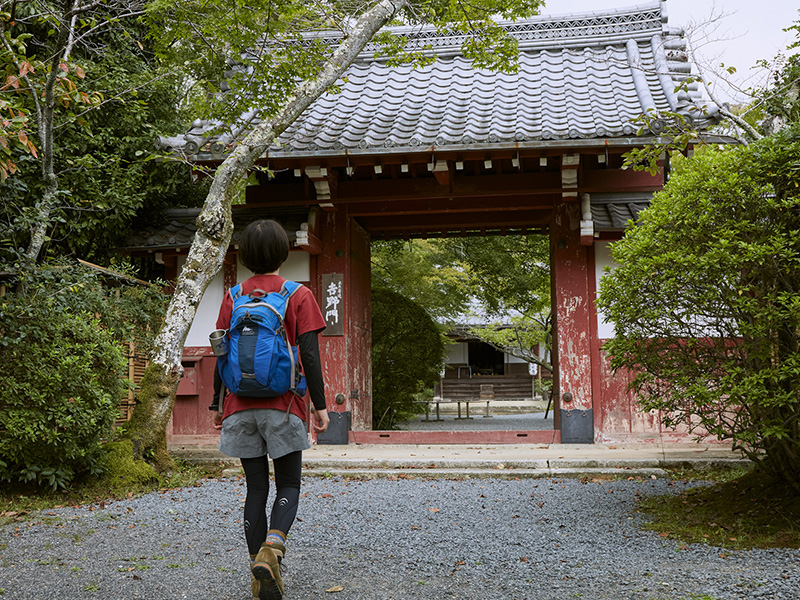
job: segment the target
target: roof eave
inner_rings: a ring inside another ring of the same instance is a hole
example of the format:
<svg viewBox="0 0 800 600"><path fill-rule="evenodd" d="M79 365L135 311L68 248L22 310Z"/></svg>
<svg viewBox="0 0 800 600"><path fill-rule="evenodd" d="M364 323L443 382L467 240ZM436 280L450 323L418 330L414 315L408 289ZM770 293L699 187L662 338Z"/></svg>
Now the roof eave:
<svg viewBox="0 0 800 600"><path fill-rule="evenodd" d="M500 143L475 143L467 145L430 145L378 147L287 152L273 150L264 154L262 158L303 160L333 158L347 156L375 156L441 153L461 152L462 153L496 151L500 152L512 150L552 150L614 148L632 148L655 144L668 144L672 139L658 136L628 136L630 137L541 140ZM225 159L225 155L201 153L186 157L195 162L218 162ZM736 139L729 136L710 135L704 137L703 142L713 144L737 144Z"/></svg>

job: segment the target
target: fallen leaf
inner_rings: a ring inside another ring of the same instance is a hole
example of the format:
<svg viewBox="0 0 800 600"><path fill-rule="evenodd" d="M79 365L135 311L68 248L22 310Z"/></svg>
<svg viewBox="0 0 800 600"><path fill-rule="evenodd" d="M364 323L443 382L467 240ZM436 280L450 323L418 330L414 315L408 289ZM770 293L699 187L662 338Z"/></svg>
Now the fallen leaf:
<svg viewBox="0 0 800 600"><path fill-rule="evenodd" d="M523 556L524 557L520 557L520 562L525 563L529 562L528 561L528 558Z"/></svg>
<svg viewBox="0 0 800 600"><path fill-rule="evenodd" d="M432 507L428 509L430 512L436 513L440 512L440 509L433 507Z"/></svg>
<svg viewBox="0 0 800 600"><path fill-rule="evenodd" d="M344 586L335 586L325 590L328 593L333 593L340 592L344 590Z"/></svg>

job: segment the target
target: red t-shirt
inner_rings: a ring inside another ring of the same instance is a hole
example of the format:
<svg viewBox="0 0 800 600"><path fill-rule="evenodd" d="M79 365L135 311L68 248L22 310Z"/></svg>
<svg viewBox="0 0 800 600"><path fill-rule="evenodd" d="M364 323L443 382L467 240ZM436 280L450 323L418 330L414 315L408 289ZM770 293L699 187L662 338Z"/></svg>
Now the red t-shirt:
<svg viewBox="0 0 800 600"><path fill-rule="evenodd" d="M289 300L285 316L285 324L290 343L295 346L297 337L305 333L324 330L326 325L318 304L311 291L302 285ZM241 398L231 392L226 395L223 406L223 419L238 411L256 408L275 409L285 411L291 406L291 412L306 422L308 417L307 395L302 400L290 391L281 396L272 398ZM242 293L248 294L257 289L263 290L267 293L280 291L282 284L287 280L277 275L270 274L266 275L256 275L242 282ZM220 310L216 325L217 329L230 329L230 322L233 303L230 293L226 292Z"/></svg>

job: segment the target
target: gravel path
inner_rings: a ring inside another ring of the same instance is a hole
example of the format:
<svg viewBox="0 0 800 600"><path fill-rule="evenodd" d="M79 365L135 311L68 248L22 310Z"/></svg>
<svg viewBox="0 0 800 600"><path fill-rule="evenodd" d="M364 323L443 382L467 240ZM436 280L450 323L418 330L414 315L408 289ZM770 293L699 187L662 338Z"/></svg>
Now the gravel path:
<svg viewBox="0 0 800 600"><path fill-rule="evenodd" d="M724 551L707 545L686 546L637 527L643 518L634 512L636 496L679 491L686 484L657 480L582 483L577 480L440 480L412 479L355 481L309 478L304 482L299 517L290 537L286 566L287 600L491 599L556 600L579 598L609 600L747 599L794 600L800 598L800 550ZM166 599L249 600L249 577L240 521L245 488L241 479L209 480L199 485L91 507L53 509L0 530L0 599Z"/></svg>

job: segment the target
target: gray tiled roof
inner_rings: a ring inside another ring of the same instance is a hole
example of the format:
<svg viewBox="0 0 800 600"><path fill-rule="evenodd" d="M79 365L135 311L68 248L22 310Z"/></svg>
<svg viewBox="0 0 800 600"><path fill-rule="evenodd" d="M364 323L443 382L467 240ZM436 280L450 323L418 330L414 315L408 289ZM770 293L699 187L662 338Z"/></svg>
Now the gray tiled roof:
<svg viewBox="0 0 800 600"><path fill-rule="evenodd" d="M184 209L171 209L163 212L159 221L150 223L147 227L138 230L125 240L124 245L119 248L128 251L141 250L158 251L179 249L188 247L193 241L197 230L196 221L202 208L186 208ZM283 226L291 243L294 241L301 224L308 219L307 211L296 212L290 209L271 209L267 212L262 208L254 208L243 205L232 206L234 228L231 243L237 243L242 231L252 220L266 218L276 218Z"/></svg>
<svg viewBox="0 0 800 600"><path fill-rule="evenodd" d="M652 197L652 193L607 194L592 194L590 202L591 210L595 231L623 231L627 226L629 220L636 221L641 211L648 207Z"/></svg>
<svg viewBox="0 0 800 600"><path fill-rule="evenodd" d="M632 137L637 132L632 120L649 109L678 111L694 118L702 126L715 116L717 108L703 99L699 90L675 93L675 87L691 73L681 32L667 28L662 1L645 5L590 14L540 18L503 25L520 44L519 72L511 74L475 69L459 52L461 36L442 36L431 30L397 30L408 37L410 46L429 44L438 58L429 67L391 66L374 57L375 48L368 48L350 68L341 84L341 93L323 95L279 138L279 144L270 150L270 156L386 152L434 147L440 148L534 146L557 140L575 140L577 145L586 140ZM161 139L162 148L183 148L191 155L201 148L198 158L210 157L209 142L216 141L215 152L220 152L230 135L213 140L204 134L211 125L198 120L185 136Z"/></svg>

